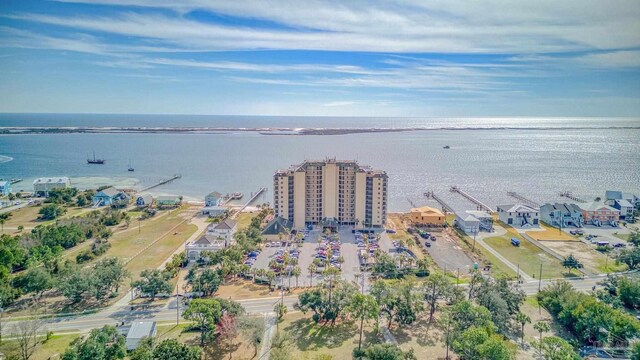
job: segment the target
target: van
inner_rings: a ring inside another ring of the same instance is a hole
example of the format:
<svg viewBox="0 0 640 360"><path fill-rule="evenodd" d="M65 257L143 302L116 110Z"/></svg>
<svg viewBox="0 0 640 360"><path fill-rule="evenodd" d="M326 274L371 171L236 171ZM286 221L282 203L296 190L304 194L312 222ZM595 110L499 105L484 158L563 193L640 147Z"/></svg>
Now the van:
<svg viewBox="0 0 640 360"><path fill-rule="evenodd" d="M519 240L515 238L511 238L511 244L514 246L519 246L520 244L520 240Z"/></svg>
<svg viewBox="0 0 640 360"><path fill-rule="evenodd" d="M607 241L599 241L598 243L597 241L597 246L609 246L609 242Z"/></svg>

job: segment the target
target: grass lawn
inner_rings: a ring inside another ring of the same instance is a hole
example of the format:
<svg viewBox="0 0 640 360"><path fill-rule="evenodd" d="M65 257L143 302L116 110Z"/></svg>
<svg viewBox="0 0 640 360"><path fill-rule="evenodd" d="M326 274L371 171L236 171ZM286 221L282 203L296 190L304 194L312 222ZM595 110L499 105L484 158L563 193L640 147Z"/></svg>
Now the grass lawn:
<svg viewBox="0 0 640 360"><path fill-rule="evenodd" d="M28 232L31 229L39 225L46 225L54 223L54 220L44 221L38 220L39 215L38 213L43 206L27 206L10 212L12 216L4 223L4 229L1 233L9 234L12 235L19 234L17 228L21 225L25 228L24 232ZM67 218L79 215L92 209L75 207L68 207L66 213L60 218Z"/></svg>
<svg viewBox="0 0 640 360"><path fill-rule="evenodd" d="M55 335L45 342L44 336L36 349L36 350L30 360L39 360L58 359L57 355L61 355L67 347L74 339L81 335L75 334L71 334L67 335ZM19 349L16 342L3 340L3 342L0 348L0 353L4 353L6 355L19 354Z"/></svg>
<svg viewBox="0 0 640 360"><path fill-rule="evenodd" d="M626 265L616 265L614 259L610 258L605 254L596 251L593 245L586 244L582 242L553 242L546 242L545 245L555 252L564 257L571 255L574 255L583 265L586 269L594 273L604 273L622 271L626 269Z"/></svg>
<svg viewBox="0 0 640 360"><path fill-rule="evenodd" d="M237 226L238 230L243 230L248 228L250 224L252 218L253 218L259 214L258 210L253 212L243 212L239 214L238 215L236 219L237 223Z"/></svg>
<svg viewBox="0 0 640 360"><path fill-rule="evenodd" d="M418 359L440 359L445 357L446 351L444 340L445 335L443 330L436 326L437 322L438 313L435 314L433 323L428 323L428 313L423 313L418 320L409 326L403 327L393 325L390 331L394 336L398 342L403 351L407 351L413 349L415 354Z"/></svg>
<svg viewBox="0 0 640 360"><path fill-rule="evenodd" d="M486 243L514 264L520 266L521 271L531 276L535 274L537 277L542 263L543 273L543 278L554 278L571 276L566 269L563 268L559 260L546 253L526 240L521 239L520 246L513 246L510 241L511 236L498 236L485 239Z"/></svg>
<svg viewBox="0 0 640 360"><path fill-rule="evenodd" d="M539 231L530 231L524 232L529 236L534 239L540 241L551 241L555 240L560 241L578 241L578 238L570 235L563 231L559 231L557 228L551 227L545 224L539 224L543 230Z"/></svg>
<svg viewBox="0 0 640 360"><path fill-rule="evenodd" d="M630 237L630 234L619 234L617 233L612 235L620 239L625 241L629 241Z"/></svg>
<svg viewBox="0 0 640 360"><path fill-rule="evenodd" d="M310 313L304 314L298 312L286 315L282 323L279 324L280 331L284 330L290 335L293 341L293 345L291 353L291 358L296 359L306 359L313 360L317 355L324 354L331 355L334 360L352 360L352 350L358 346L359 330L359 323L350 321L342 322L337 322L333 327L328 324L327 325L315 324L312 319ZM373 327L370 325L365 327L363 338L363 347L380 342L378 336L374 334Z"/></svg>

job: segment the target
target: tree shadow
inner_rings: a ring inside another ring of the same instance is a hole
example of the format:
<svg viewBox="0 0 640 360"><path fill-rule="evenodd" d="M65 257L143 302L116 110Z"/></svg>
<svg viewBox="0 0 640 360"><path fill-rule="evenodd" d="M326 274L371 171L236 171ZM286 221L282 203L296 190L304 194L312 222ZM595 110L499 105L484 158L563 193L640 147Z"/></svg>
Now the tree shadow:
<svg viewBox="0 0 640 360"><path fill-rule="evenodd" d="M356 334L355 343L357 347L357 336L359 329L355 322L349 321L343 321L337 322L333 327L329 324L315 324L312 319L306 319L300 319L293 322L284 329L295 338L295 344L301 351L314 350L322 348L334 348L342 346L344 342L354 338ZM366 332L363 338L363 343L372 335Z"/></svg>

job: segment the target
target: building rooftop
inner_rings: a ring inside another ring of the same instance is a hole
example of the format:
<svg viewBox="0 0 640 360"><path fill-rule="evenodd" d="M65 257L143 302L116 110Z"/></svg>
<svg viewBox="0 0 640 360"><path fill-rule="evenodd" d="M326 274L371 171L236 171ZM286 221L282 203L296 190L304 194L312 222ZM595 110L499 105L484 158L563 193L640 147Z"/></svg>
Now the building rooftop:
<svg viewBox="0 0 640 360"><path fill-rule="evenodd" d="M428 206L422 206L424 207L414 208L411 209L411 213L420 213L422 217L423 216L444 216L444 215L439 209L430 207Z"/></svg>
<svg viewBox="0 0 640 360"><path fill-rule="evenodd" d="M479 219L486 218L492 218L493 220L493 216L487 212L482 210L467 210L466 213L471 215Z"/></svg>
<svg viewBox="0 0 640 360"><path fill-rule="evenodd" d="M180 201L179 196L165 195L163 196L159 196L158 195L157 200L162 201Z"/></svg>
<svg viewBox="0 0 640 360"><path fill-rule="evenodd" d="M118 190L113 187L108 187L96 193L96 195L100 194L101 193L108 196L112 197L122 192Z"/></svg>
<svg viewBox="0 0 640 360"><path fill-rule="evenodd" d="M234 220L229 219L225 219L214 226L214 229L221 230L230 230L236 226L237 222Z"/></svg>
<svg viewBox="0 0 640 360"><path fill-rule="evenodd" d="M282 217L275 217L272 221L268 223L262 233L264 235L276 235L282 233L286 233L292 230L294 223Z"/></svg>
<svg viewBox="0 0 640 360"><path fill-rule="evenodd" d="M497 207L498 211L503 210L501 211L508 212L521 212L519 213L528 212L537 212L540 210L521 204L512 204L510 205L500 205Z"/></svg>
<svg viewBox="0 0 640 360"><path fill-rule="evenodd" d="M156 325L156 323L152 321L136 321L131 324L131 328L129 330L127 334L127 339L140 339L144 337L149 337L153 335Z"/></svg>
<svg viewBox="0 0 640 360"><path fill-rule="evenodd" d="M605 210L610 211L619 211L619 210L605 204L601 202L594 201L594 202L587 203L583 203L579 204L579 206L582 210L589 211Z"/></svg>

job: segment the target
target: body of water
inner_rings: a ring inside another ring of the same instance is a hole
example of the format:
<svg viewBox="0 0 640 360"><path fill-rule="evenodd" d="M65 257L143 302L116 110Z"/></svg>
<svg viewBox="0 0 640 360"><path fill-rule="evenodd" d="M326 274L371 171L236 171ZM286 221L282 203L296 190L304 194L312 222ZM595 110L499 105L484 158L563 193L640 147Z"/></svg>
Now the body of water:
<svg viewBox="0 0 640 360"><path fill-rule="evenodd" d="M270 188L263 201L271 201L271 187L273 171L304 160L331 157L356 160L363 164L388 171L389 179L389 211L400 211L425 203L423 192L433 190L458 208L472 208L468 202L448 191L449 185L457 185L490 205L515 202L506 195L506 191L515 191L540 202L558 199L557 193L565 190L587 199L603 196L606 189L618 189L640 193L640 119L557 119L487 118L480 119L376 118L334 118L113 115L21 115L1 114L0 127L15 126L140 126L169 127L174 126L255 128L259 127L318 128L380 127L479 128L472 130L441 130L309 136L263 135L256 132L235 132L216 134L113 134L85 134L0 135L0 177L26 179L14 187L31 189L31 180L38 177L67 176L74 178L137 178L142 187L175 173L183 174L181 179L154 190L158 193L173 193L199 199L211 190L223 193L239 191L248 194L263 186ZM85 158L93 152L107 160L106 165L88 165ZM127 171L129 160L135 168L134 174Z"/></svg>

